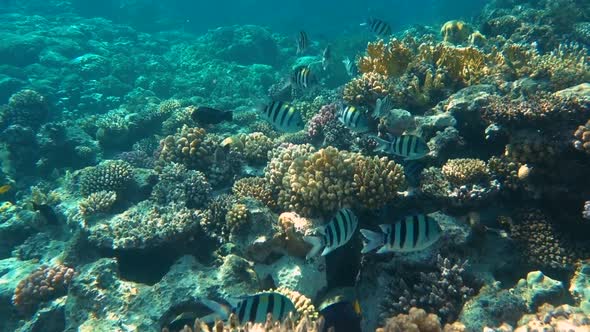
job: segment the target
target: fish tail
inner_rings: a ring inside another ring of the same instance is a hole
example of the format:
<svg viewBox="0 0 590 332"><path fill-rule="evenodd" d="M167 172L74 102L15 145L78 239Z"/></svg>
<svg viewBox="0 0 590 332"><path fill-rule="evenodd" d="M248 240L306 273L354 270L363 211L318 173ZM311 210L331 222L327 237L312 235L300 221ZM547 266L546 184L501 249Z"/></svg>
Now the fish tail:
<svg viewBox="0 0 590 332"><path fill-rule="evenodd" d="M215 313L206 316L204 317L208 317L219 316L217 317L224 321L228 319L230 315L231 311L231 309L227 306L212 300L206 299L199 299L199 302L206 306L207 307ZM206 318L209 319L211 318Z"/></svg>
<svg viewBox="0 0 590 332"><path fill-rule="evenodd" d="M380 138L376 136L371 136L376 142L377 143L377 147L374 149L378 151L383 151L383 152L387 151L389 146L390 142L387 141Z"/></svg>
<svg viewBox="0 0 590 332"><path fill-rule="evenodd" d="M367 253L383 245L383 235L382 233L374 232L370 230L364 229L360 229L361 234L362 234L367 241L364 245L363 249L361 251L362 255L363 254Z"/></svg>
<svg viewBox="0 0 590 332"><path fill-rule="evenodd" d="M303 240L308 243L312 245L312 247L306 256L306 260L316 256L322 248L323 244L320 237L312 236L304 236Z"/></svg>

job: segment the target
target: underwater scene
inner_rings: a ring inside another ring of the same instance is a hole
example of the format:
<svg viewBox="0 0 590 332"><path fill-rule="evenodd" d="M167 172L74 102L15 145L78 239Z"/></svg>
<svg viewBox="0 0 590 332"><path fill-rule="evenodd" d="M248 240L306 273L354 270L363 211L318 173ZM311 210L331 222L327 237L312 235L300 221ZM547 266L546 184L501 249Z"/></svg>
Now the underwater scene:
<svg viewBox="0 0 590 332"><path fill-rule="evenodd" d="M447 0L293 1L1 0L0 5L0 332L461 332L590 332L590 0Z"/></svg>

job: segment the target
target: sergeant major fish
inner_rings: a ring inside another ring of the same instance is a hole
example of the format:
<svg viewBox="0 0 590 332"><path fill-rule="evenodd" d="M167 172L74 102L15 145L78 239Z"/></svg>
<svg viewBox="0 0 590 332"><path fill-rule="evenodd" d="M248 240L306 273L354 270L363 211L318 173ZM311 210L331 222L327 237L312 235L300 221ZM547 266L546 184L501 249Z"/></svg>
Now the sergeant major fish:
<svg viewBox="0 0 590 332"><path fill-rule="evenodd" d="M376 141L378 145L376 150L389 154L393 154L404 158L404 160L414 160L419 159L427 155L430 151L425 141L421 137L414 135L409 135L393 136L389 135L390 141L384 140L378 137L373 137Z"/></svg>
<svg viewBox="0 0 590 332"><path fill-rule="evenodd" d="M309 42L308 37L305 31L301 31L300 30L296 38L297 50L297 55L301 54L307 49Z"/></svg>
<svg viewBox="0 0 590 332"><path fill-rule="evenodd" d="M235 305L231 306L225 305L212 300L204 299L199 299L198 302L209 308L213 313L204 317L200 317L200 321L211 322L216 318L226 321L229 317L231 313L235 314L241 326L247 323L264 323L267 319L269 312L276 321L283 321L290 313L297 314L295 306L291 300L282 294L275 292L262 292L239 299ZM193 312L184 312L171 322L171 325L180 320L187 320L187 318L197 318Z"/></svg>
<svg viewBox="0 0 590 332"><path fill-rule="evenodd" d="M366 26L373 32L379 36L388 36L392 34L392 30L390 25L386 22L380 19L374 18L369 18L366 22L361 24L361 26Z"/></svg>
<svg viewBox="0 0 590 332"><path fill-rule="evenodd" d="M360 232L367 241L364 246L361 253L365 254L379 247L377 254L392 252L410 252L422 250L428 247L437 241L441 235L441 230L436 220L424 214L418 214L405 217L393 224L387 224L379 225L381 232L376 232L366 229L361 229Z"/></svg>
<svg viewBox="0 0 590 332"><path fill-rule="evenodd" d="M299 110L295 109L295 107L288 103L280 101L272 101L271 103L259 107L259 111L263 117L277 129L284 132L296 132L301 130L304 128L304 124L302 116Z"/></svg>
<svg viewBox="0 0 590 332"><path fill-rule="evenodd" d="M344 208L338 211L328 224L318 229L321 236L305 236L304 240L312 245L312 248L307 255L305 259L309 259L317 255L318 252L323 248L321 255L324 256L336 249L346 244L351 238L356 229L358 223L358 219L350 209Z"/></svg>
<svg viewBox="0 0 590 332"><path fill-rule="evenodd" d="M293 84L297 87L301 89L306 89L316 82L311 70L308 66L300 66L295 69L292 75L291 80L291 84Z"/></svg>
<svg viewBox="0 0 590 332"><path fill-rule="evenodd" d="M345 107L341 107L338 111L336 115L339 121L347 127L352 130L356 132L367 132L369 129L369 123L367 115L361 110L351 105Z"/></svg>

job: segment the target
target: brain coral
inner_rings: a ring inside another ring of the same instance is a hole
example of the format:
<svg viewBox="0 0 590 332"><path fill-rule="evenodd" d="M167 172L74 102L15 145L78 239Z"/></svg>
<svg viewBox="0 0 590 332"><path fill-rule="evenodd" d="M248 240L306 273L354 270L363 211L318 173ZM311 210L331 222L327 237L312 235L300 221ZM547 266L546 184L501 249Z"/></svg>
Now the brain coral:
<svg viewBox="0 0 590 332"><path fill-rule="evenodd" d="M101 191L112 191L119 192L125 189L130 183L133 177L133 168L129 163L118 160L115 161L107 160L96 166L83 169L80 181L80 191L82 195L87 196L93 193Z"/></svg>

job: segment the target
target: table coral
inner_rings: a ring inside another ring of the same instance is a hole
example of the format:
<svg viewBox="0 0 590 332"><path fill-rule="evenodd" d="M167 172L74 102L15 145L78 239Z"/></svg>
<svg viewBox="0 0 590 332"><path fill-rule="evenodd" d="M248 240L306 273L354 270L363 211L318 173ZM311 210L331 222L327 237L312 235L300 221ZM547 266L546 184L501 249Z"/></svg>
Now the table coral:
<svg viewBox="0 0 590 332"><path fill-rule="evenodd" d="M12 300L15 306L23 312L27 313L34 309L40 303L64 295L75 273L73 269L64 265L48 266L43 265L34 271L17 285Z"/></svg>

